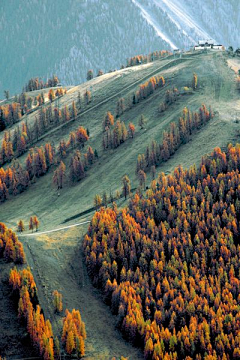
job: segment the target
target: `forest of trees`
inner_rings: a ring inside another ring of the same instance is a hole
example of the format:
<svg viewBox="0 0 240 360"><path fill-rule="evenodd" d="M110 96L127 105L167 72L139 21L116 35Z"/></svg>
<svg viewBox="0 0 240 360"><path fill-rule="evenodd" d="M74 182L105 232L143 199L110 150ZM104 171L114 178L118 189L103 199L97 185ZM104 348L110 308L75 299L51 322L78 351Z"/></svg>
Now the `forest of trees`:
<svg viewBox="0 0 240 360"><path fill-rule="evenodd" d="M18 271L16 267L10 270L9 279L9 285L11 286L13 298L14 298L18 305L18 318L25 325L32 345L40 356L45 360L52 360L60 358L60 351L61 353L58 337L54 337L51 322L45 319L43 312L39 304L36 284L29 267ZM63 345L67 354L72 355L76 355L78 359L82 358L85 353L85 344L86 334L85 325L81 318L79 310L73 309L71 313L67 308L63 320L63 324L61 337ZM57 291L53 292L54 299L53 304L56 312L62 312L62 295Z"/></svg>
<svg viewBox="0 0 240 360"><path fill-rule="evenodd" d="M22 244L18 239L16 234L10 229L6 227L6 225L0 222L0 257L2 257L8 261L12 261L17 264L17 263L21 264L25 263L25 255Z"/></svg>
<svg viewBox="0 0 240 360"><path fill-rule="evenodd" d="M240 158L240 144L235 147L229 145L226 154L217 147L210 156L203 158L199 167L193 166L187 171L178 166L172 175L159 174L158 179L153 181L150 189L143 195L137 194L131 198L128 207L120 211L115 204L110 208L102 208L94 215L84 240L84 249L88 271L95 285L102 289L106 303L110 305L113 313L118 316L118 324L126 339L139 346L143 346L145 359L186 359L227 360L240 358L240 311L239 307L240 295L240 274L239 270L240 252L239 235L240 225L240 178L239 174Z"/></svg>
<svg viewBox="0 0 240 360"><path fill-rule="evenodd" d="M14 297L18 303L18 316L21 321L26 324L27 331L33 344L33 347L35 347L38 353L43 359L48 360L54 360L54 344L52 328L50 321L45 319L40 306L38 303L36 283L35 282L32 274L29 268L17 271L16 267L10 271L9 279L9 283L12 288Z"/></svg>
<svg viewBox="0 0 240 360"><path fill-rule="evenodd" d="M2 131L16 123L21 119L23 115L27 113L31 110L33 106L38 106L44 103L44 98L43 94L40 94L34 98L31 97L26 95L26 93L22 93L21 95L15 97L13 102L9 104L1 105L0 108L0 131Z"/></svg>
<svg viewBox="0 0 240 360"><path fill-rule="evenodd" d="M29 153L25 161L25 167L21 166L17 160L14 160L10 166L5 169L0 167L0 202L4 202L8 197L8 195L16 195L26 190L31 183L36 181L37 178L46 174L53 164L60 163L60 167L56 171L54 175L54 181L60 189L63 184L63 174L65 171L65 166L60 159L65 158L67 150L76 148L83 149L85 144L88 140L87 130L81 126L74 131L70 133L68 141L60 140L57 153L54 148L49 142L39 148L30 149ZM78 163L72 160L70 167L70 177L72 181L79 181L83 176L72 177L72 171L74 167L74 173L79 173L81 165L83 168L83 172L85 172L98 156L96 149L93 153L92 147L88 147L87 153L85 154L83 162L81 162L82 156L80 151L76 151L79 161Z"/></svg>
<svg viewBox="0 0 240 360"><path fill-rule="evenodd" d="M163 162L168 160L177 150L182 144L188 143L192 134L203 126L207 124L214 116L210 107L209 111L204 104L199 108L199 111L193 113L186 107L183 109L182 116L179 118L178 123L172 122L169 129L163 133L163 138L161 142L152 141L151 145L147 146L145 154L139 155L137 161L136 174L141 170L145 171L153 166L159 166Z"/></svg>
<svg viewBox="0 0 240 360"><path fill-rule="evenodd" d="M23 115L28 114L38 109L38 107L44 105L45 101L44 93L42 92L35 97L29 96L24 92L18 96L16 95L11 103L0 106L0 132L10 127L21 119ZM48 98L51 102L55 99L60 97L66 94L66 90L60 87L56 90L50 89L48 94ZM50 119L50 110L48 110L48 116Z"/></svg>
<svg viewBox="0 0 240 360"><path fill-rule="evenodd" d="M108 111L104 118L103 123L103 138L102 143L104 151L108 148L114 148L118 147L121 143L125 142L128 137L133 138L135 130L134 124L129 123L127 131L125 123L120 120L117 120L114 126L114 116ZM131 106L137 103L146 98L150 95L159 87L163 87L165 84L165 79L161 76L153 76L147 81L139 86L139 88L133 95L131 102ZM124 98L120 98L117 102L116 111L116 118L122 115L130 106L126 107Z"/></svg>
<svg viewBox="0 0 240 360"><path fill-rule="evenodd" d="M152 94L153 94L156 89L161 88L165 85L165 80L163 76L153 76L148 80L144 83L140 84L138 90L133 93L133 95L131 95L127 98L125 99L122 97L117 100L116 109L116 118L117 118L130 109L136 104L150 96Z"/></svg>
<svg viewBox="0 0 240 360"><path fill-rule="evenodd" d="M147 81L139 86L139 88L135 93L133 96L133 104L137 103L146 98L154 92L157 88L162 87L165 85L165 80L163 76L153 76Z"/></svg>
<svg viewBox="0 0 240 360"><path fill-rule="evenodd" d="M85 352L85 347L84 342L86 338L86 334L85 325L81 318L81 316L79 310L77 310L73 309L71 313L67 310L66 310L64 319L63 320L63 324L62 341L66 351L69 355L76 353L78 359L82 358L84 356Z"/></svg>
<svg viewBox="0 0 240 360"><path fill-rule="evenodd" d="M4 132L4 137L0 149L0 165L4 165L5 163L10 162L14 158L16 158L26 152L33 143L39 140L39 138L52 128L76 119L79 112L82 106L82 98L80 92L78 95L77 105L74 100L71 106L65 105L61 111L56 105L52 108L52 104L40 108L38 113L35 117L35 121L33 122L33 126L30 127L27 120L21 124L21 128L19 124L11 133L9 129ZM54 98L63 96L65 90L59 88L52 95L49 91L48 95L50 100ZM84 95L86 106L91 102L91 92L87 90ZM16 116L11 124L16 122L20 119L21 115L19 112L20 117ZM40 98L44 103L44 97L42 93L36 98ZM0 127L1 125L1 106L0 108ZM13 105L7 105L7 107L11 106ZM11 117L12 119L12 112Z"/></svg>
<svg viewBox="0 0 240 360"><path fill-rule="evenodd" d="M148 55L137 55L133 57L127 59L127 67L133 66L146 63L152 62L161 58L172 54L171 52L164 50L160 50L162 51L157 51L153 52Z"/></svg>
<svg viewBox="0 0 240 360"><path fill-rule="evenodd" d="M32 77L24 87L23 91L28 92L36 90L38 90L51 87L55 87L58 85L59 81L58 77L55 75L54 75L45 82L37 77L33 78Z"/></svg>
<svg viewBox="0 0 240 360"><path fill-rule="evenodd" d="M33 143L39 139L39 137L43 135L51 128L67 122L71 120L76 119L78 111L75 102L73 101L71 108L66 105L62 111L55 107L53 111L51 104L45 108L41 108L38 115L32 127L29 127L27 121L23 122L21 126L16 127L13 133L9 131L5 131L4 136L0 150L0 165L2 165L21 155L26 152Z"/></svg>

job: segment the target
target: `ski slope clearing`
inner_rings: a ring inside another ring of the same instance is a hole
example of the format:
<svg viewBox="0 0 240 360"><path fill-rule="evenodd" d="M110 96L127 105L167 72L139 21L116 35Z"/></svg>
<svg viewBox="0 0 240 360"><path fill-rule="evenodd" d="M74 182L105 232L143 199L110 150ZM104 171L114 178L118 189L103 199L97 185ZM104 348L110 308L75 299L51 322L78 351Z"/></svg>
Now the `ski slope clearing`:
<svg viewBox="0 0 240 360"><path fill-rule="evenodd" d="M87 337L85 344L86 353L83 359L90 360L110 360L115 356L118 360L122 356L126 357L130 360L143 360L141 350L133 347L123 339L121 333L116 329L117 317L112 315L107 305L105 305L99 292L93 286L88 276L81 250L82 235L87 231L87 223L79 227L72 227L64 231L60 230L51 234L42 234L38 233L33 237L21 237L28 262L37 285L39 300L46 316L50 319L53 326L53 331L60 334L64 312L59 315L55 314L52 304L52 292L56 289L62 293L63 297L63 309L79 309L86 327Z"/></svg>

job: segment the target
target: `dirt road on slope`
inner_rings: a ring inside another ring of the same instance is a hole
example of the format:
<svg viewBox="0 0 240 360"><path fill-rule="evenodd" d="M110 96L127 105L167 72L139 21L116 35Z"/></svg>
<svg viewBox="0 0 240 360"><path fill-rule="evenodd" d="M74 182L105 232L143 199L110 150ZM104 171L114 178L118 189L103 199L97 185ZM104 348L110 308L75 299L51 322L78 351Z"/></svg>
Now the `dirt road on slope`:
<svg viewBox="0 0 240 360"><path fill-rule="evenodd" d="M44 311L46 317L49 317L53 326L54 335L60 335L62 324L62 319L65 309L79 309L86 326L87 337L86 344L86 354L85 359L91 360L96 359L109 360L115 357L125 356L132 360L143 359L142 355L140 350L133 347L122 338L121 334L116 328L116 317L112 315L109 307L104 304L102 298L97 289L93 287L87 273L81 250L81 237L86 232L87 224L80 227L74 227L49 234L45 234L31 237L21 238L23 243L29 265L32 269L38 289L40 303ZM60 316L54 314L52 303L52 292L56 289L61 292L63 296L63 314Z"/></svg>

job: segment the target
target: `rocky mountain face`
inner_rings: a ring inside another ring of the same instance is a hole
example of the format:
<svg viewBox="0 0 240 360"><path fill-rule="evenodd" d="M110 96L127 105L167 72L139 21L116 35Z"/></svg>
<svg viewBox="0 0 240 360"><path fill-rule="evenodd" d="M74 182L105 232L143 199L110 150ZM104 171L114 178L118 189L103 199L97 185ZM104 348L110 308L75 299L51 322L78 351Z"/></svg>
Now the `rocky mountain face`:
<svg viewBox="0 0 240 360"><path fill-rule="evenodd" d="M29 78L36 76L46 79L55 72L64 84L75 84L85 80L87 71L92 68L96 74L98 70L108 71L126 64L126 59L137 54L145 54L155 50L177 48L188 48L200 38L210 37L226 45L238 46L238 30L237 26L240 22L239 0L117 0L70 0L66 1L48 0L5 0L0 2L0 46L2 53L0 65L0 99L4 90L10 90L11 95L20 91Z"/></svg>

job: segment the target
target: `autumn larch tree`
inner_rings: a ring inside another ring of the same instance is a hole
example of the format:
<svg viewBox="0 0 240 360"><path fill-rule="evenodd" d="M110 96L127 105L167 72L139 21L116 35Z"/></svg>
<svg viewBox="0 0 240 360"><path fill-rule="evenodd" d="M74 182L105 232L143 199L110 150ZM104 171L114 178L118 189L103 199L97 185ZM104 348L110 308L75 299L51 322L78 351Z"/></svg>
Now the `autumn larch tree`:
<svg viewBox="0 0 240 360"><path fill-rule="evenodd" d="M80 146L80 147L84 147L85 142L88 141L89 137L87 134L87 132L81 125L77 130L76 135L76 139L77 141Z"/></svg>
<svg viewBox="0 0 240 360"><path fill-rule="evenodd" d="M73 182L81 180L85 176L85 172L83 164L81 157L81 154L79 150L77 150L72 158L71 157L70 164L70 171L69 176L71 181Z"/></svg>
<svg viewBox="0 0 240 360"><path fill-rule="evenodd" d="M193 74L192 84L192 88L195 90L196 90L198 82L198 78L196 73Z"/></svg>
<svg viewBox="0 0 240 360"><path fill-rule="evenodd" d="M114 117L111 113L111 112L108 111L105 116L103 122L103 131L107 131L110 127L114 125Z"/></svg>
<svg viewBox="0 0 240 360"><path fill-rule="evenodd" d="M122 189L123 194L126 200L127 197L130 193L131 189L131 185L129 177L126 175L124 175L122 179L123 186Z"/></svg>
<svg viewBox="0 0 240 360"><path fill-rule="evenodd" d="M69 136L68 147L71 146L72 149L74 149L76 145L76 136L75 132L71 132Z"/></svg>
<svg viewBox="0 0 240 360"><path fill-rule="evenodd" d="M67 334L66 345L66 350L67 354L71 355L76 346L74 340L74 335L72 331L69 331L68 336Z"/></svg>
<svg viewBox="0 0 240 360"><path fill-rule="evenodd" d="M65 174L66 168L65 164L61 161L59 166L58 168L58 172L59 184L60 188L62 188L64 179L65 178Z"/></svg>
<svg viewBox="0 0 240 360"><path fill-rule="evenodd" d="M81 318L80 312L77 310L73 309L71 314L67 309L65 313L65 317L63 320L63 324L62 341L66 351L69 355L75 353L77 354L77 358L81 358L84 356L85 352L84 340L86 339L86 334L85 325Z"/></svg>
<svg viewBox="0 0 240 360"><path fill-rule="evenodd" d="M19 232L23 232L25 230L23 221L21 219L18 223L18 230Z"/></svg>
<svg viewBox="0 0 240 360"><path fill-rule="evenodd" d="M35 217L34 215L33 220L33 224L36 230L36 232L37 232L39 225L40 222L39 221L36 215Z"/></svg>
<svg viewBox="0 0 240 360"><path fill-rule="evenodd" d="M53 293L53 303L55 311L56 312L61 312L63 308L62 299L62 294L60 293L56 290Z"/></svg>
<svg viewBox="0 0 240 360"><path fill-rule="evenodd" d="M69 110L67 105L66 104L63 110L63 115L62 117L64 122L68 122L70 119L70 115Z"/></svg>
<svg viewBox="0 0 240 360"><path fill-rule="evenodd" d="M91 92L88 90L86 90L85 95L85 101L87 105L91 102Z"/></svg>
<svg viewBox="0 0 240 360"><path fill-rule="evenodd" d="M151 169L152 180L154 180L156 176L156 168L154 164L153 166L152 164Z"/></svg>
<svg viewBox="0 0 240 360"><path fill-rule="evenodd" d="M134 124L130 123L129 122L128 130L129 134L131 137L132 139L134 137L135 129L135 128Z"/></svg>
<svg viewBox="0 0 240 360"><path fill-rule="evenodd" d="M49 97L50 102L54 102L53 101L55 98L55 94L53 90L54 89L50 89L48 95L48 99Z"/></svg>
<svg viewBox="0 0 240 360"><path fill-rule="evenodd" d="M61 159L62 157L63 159L66 155L67 147L67 145L64 139L60 141L58 149Z"/></svg>
<svg viewBox="0 0 240 360"><path fill-rule="evenodd" d="M94 197L94 206L96 210L101 207L103 199L102 201L102 199L100 195L98 194L97 193Z"/></svg>
<svg viewBox="0 0 240 360"><path fill-rule="evenodd" d="M87 155L87 159L89 164L93 164L95 156L92 148L89 146L88 148Z"/></svg>
<svg viewBox="0 0 240 360"><path fill-rule="evenodd" d="M104 191L103 194L102 198L102 202L105 207L107 207L108 201L108 199L106 191Z"/></svg>

